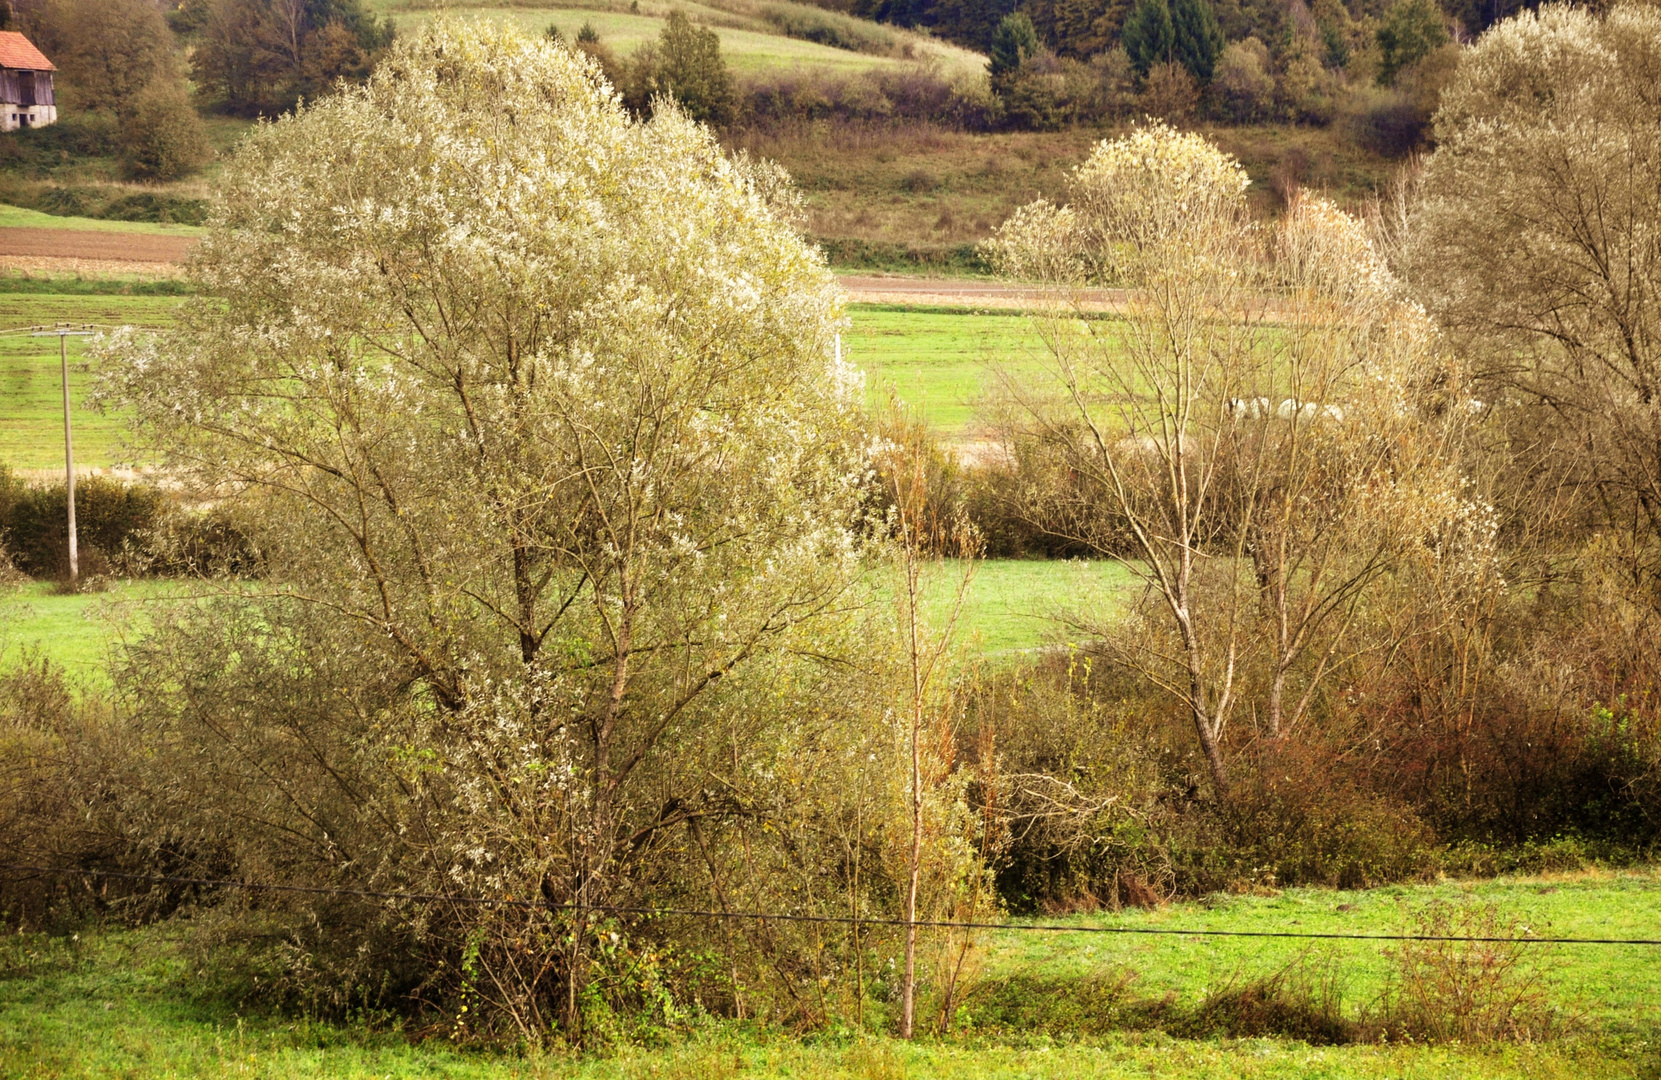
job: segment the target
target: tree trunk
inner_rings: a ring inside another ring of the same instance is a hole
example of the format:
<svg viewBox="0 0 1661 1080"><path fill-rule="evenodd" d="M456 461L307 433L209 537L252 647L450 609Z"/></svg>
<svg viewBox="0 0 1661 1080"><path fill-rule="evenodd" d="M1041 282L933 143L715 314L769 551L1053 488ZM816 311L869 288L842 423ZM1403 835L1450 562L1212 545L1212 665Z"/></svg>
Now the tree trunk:
<svg viewBox="0 0 1661 1080"><path fill-rule="evenodd" d="M901 1038L909 1039L913 1036L915 1009L915 961L917 930L917 905L920 882L920 866L922 839L922 814L920 730L922 723L922 702L919 694L914 704L910 743L911 757L911 803L912 831L905 919L906 923L905 964L901 1026Z"/></svg>

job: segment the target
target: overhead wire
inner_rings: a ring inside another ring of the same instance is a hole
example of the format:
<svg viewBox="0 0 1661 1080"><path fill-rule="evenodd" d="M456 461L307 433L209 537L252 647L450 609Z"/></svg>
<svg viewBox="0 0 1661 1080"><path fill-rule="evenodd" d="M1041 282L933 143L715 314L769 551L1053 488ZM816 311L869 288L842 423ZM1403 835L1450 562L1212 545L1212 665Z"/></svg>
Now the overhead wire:
<svg viewBox="0 0 1661 1080"><path fill-rule="evenodd" d="M1234 930L1188 927L1107 926L940 920L908 920L896 918L614 905L555 904L541 900L282 884L18 864L0 864L0 869L27 871L69 877L97 877L157 884L172 884L281 893L354 896L361 898L461 904L466 906L505 907L563 912L875 926L991 931L1278 939L1625 946L1661 946L1661 938L1604 938L1549 936L1501 936L1266 930Z"/></svg>

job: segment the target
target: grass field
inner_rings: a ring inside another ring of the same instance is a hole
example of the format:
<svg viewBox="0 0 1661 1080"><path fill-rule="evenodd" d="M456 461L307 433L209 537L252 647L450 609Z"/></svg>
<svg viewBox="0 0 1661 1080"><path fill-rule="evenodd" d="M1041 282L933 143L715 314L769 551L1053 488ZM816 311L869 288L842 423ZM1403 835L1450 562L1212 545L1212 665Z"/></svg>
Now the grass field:
<svg viewBox="0 0 1661 1080"><path fill-rule="evenodd" d="M0 228L44 228L176 236L198 236L205 230L195 226L142 222L120 221L78 217L59 216L0 203Z"/></svg>
<svg viewBox="0 0 1661 1080"><path fill-rule="evenodd" d="M280 1017L234 1004L180 921L140 930L91 933L80 939L13 936L0 945L0 1076L45 1076L419 1077L723 1078L745 1075L815 1078L1141 1077L1196 1078L1558 1078L1651 1077L1661 1061L1661 956L1641 947L1543 946L1535 958L1553 1003L1575 1017L1575 1034L1557 1042L1489 1047L1405 1045L1317 1046L1282 1038L1173 1038L1159 1031L1100 1030L1082 1038L1046 1030L1044 1017L1080 1007L1061 987L1078 985L1083 975L1134 976L1131 993L1187 1003L1282 967L1306 948L1294 942L1011 932L989 934L989 965L970 995L958 1033L908 1044L880 1036L860 1039L834 1033L809 1039L713 1021L686 1037L668 1036L663 1045L583 1058L461 1052L437 1039L413 1046L393 1032ZM1253 930L1275 928L1387 933L1405 929L1407 913L1434 901L1494 905L1558 936L1654 935L1661 924L1661 875L1652 869L1390 888L1346 893L1301 888L1266 897L1221 897L1120 914L1045 920L1048 924ZM1331 944L1351 1010L1377 996L1386 965L1379 942Z"/></svg>
<svg viewBox="0 0 1661 1080"><path fill-rule="evenodd" d="M899 56L857 52L787 37L764 14L765 5L736 2L726 4L649 0L639 3L557 2L504 5L499 2L438 4L400 0L379 0L367 6L394 19L401 29L413 29L439 16L478 18L515 27L528 34L541 35L550 24L557 26L565 40L574 40L580 27L587 22L619 57L626 57L643 43L656 40L670 11L676 9L717 32L727 65L740 76L810 70L825 74L846 74L909 62ZM895 54L907 42L915 55L946 69L967 73L984 72L985 58L949 44L892 28L864 23L868 36L874 40L892 39Z"/></svg>
<svg viewBox="0 0 1661 1080"><path fill-rule="evenodd" d="M0 668L14 662L27 652L37 651L65 669L72 678L94 687L108 686L106 672L112 646L143 632L151 612L175 597L202 594L203 587L170 579L117 582L104 592L64 595L45 582L0 589ZM1054 562L991 560L979 564L964 606L958 639L966 654L1008 658L1064 639L1051 616L1064 608L1118 606L1137 584L1131 573L1116 563ZM955 583L955 566L930 579L930 614L940 619L946 615Z"/></svg>
<svg viewBox="0 0 1661 1080"><path fill-rule="evenodd" d="M973 432L976 403L992 380L990 364L996 363L1016 377L1034 377L1044 370L1040 343L1027 317L1010 313L941 313L854 305L849 312L853 328L844 340L850 359L868 373L868 402L877 409L886 404L890 389L946 436L962 439ZM22 470L52 470L62 465L61 385L56 339L0 334L0 461ZM180 300L174 296L8 291L0 280L0 329L58 322L166 325ZM122 445L123 423L119 416L101 414L85 407L93 376L82 358L88 339L69 339L77 464L90 468L105 468L128 459Z"/></svg>
<svg viewBox="0 0 1661 1080"><path fill-rule="evenodd" d="M65 669L71 679L95 687L107 686L110 650L124 640L143 633L153 607L190 590L188 584L170 580L143 580L113 583L106 591L63 595L47 582L0 589L0 669L14 662L27 653L38 653Z"/></svg>
<svg viewBox="0 0 1661 1080"><path fill-rule="evenodd" d="M0 333L0 460L17 470L61 470L63 464L61 371L57 339ZM165 325L180 298L176 296L8 292L0 282L0 329L61 322L116 324ZM124 459L122 444L124 422L120 416L99 414L85 406L93 377L83 359L88 338L69 338L70 384L77 466L102 469Z"/></svg>
<svg viewBox="0 0 1661 1080"><path fill-rule="evenodd" d="M850 311L851 329L844 340L848 358L866 372L868 405L879 410L886 405L890 392L922 416L930 426L951 438L964 438L973 435L978 402L996 382L993 366L1015 379L1039 378L1046 369L1042 343L1028 317L1012 312L946 313L853 305Z"/></svg>

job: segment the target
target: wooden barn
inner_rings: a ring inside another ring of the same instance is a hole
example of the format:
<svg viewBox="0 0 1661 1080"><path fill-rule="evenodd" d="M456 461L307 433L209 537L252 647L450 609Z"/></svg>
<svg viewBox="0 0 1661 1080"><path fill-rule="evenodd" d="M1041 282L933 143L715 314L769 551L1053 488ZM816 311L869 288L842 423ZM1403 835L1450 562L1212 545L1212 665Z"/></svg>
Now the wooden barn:
<svg viewBox="0 0 1661 1080"><path fill-rule="evenodd" d="M0 131L9 132L20 128L44 126L56 122L57 114L53 84L54 66L26 36L16 31L0 31Z"/></svg>

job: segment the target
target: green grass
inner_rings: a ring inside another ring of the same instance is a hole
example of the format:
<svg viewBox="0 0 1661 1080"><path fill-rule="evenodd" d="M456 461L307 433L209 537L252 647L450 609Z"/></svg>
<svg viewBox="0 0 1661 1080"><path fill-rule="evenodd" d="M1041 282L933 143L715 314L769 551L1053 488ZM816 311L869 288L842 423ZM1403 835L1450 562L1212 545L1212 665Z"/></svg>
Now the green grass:
<svg viewBox="0 0 1661 1080"><path fill-rule="evenodd" d="M63 469L61 372L57 339L7 333L0 336L0 461L20 470ZM166 325L180 301L177 296L8 292L0 288L0 329L59 322ZM123 459L122 438L126 426L121 416L101 414L86 407L93 376L83 358L88 338L69 338L70 386L77 465L105 468Z"/></svg>
<svg viewBox="0 0 1661 1080"><path fill-rule="evenodd" d="M1649 1077L1661 1062L1661 959L1652 948L1541 947L1553 1001L1581 1014L1579 1033L1545 1044L1492 1046L1365 1045L1316 1047L1283 1038L1177 1040L1159 1031L1111 1031L1083 1037L992 1024L984 1006L1012 976L1025 976L1036 986L1069 982L1096 971L1135 970L1134 993L1195 1001L1235 980L1272 972L1304 948L1295 943L1004 932L992 936L988 968L967 1006L967 1029L908 1045L884 1036L822 1035L809 1040L713 1021L692 1036L668 1036L659 1048L629 1048L589 1057L460 1051L439 1039L413 1045L392 1032L271 1015L253 1002L233 1005L182 921L135 931L91 932L80 938L13 935L0 946L0 1075L153 1078L179 1076L696 1078L741 1076L819 1078L1138 1077L1209 1078L1558 1078ZM1220 897L1116 916L1076 916L1046 922L1251 929L1280 926L1386 933L1403 928L1403 913L1437 899L1494 903L1563 935L1655 934L1661 923L1661 876L1654 869L1343 892L1299 889L1268 897ZM1336 945L1354 1002L1375 993L1384 967L1376 942ZM1040 1014L1060 1002L1055 996L1025 1003Z"/></svg>
<svg viewBox="0 0 1661 1080"><path fill-rule="evenodd" d="M119 581L103 592L63 595L47 582L0 589L0 668L15 662L27 651L38 651L78 680L94 686L108 686L106 671L111 648L144 632L148 613L154 605L191 592L190 584L171 580ZM969 655L1007 656L1058 642L1063 638L1050 616L1059 610L1082 605L1118 605L1137 582L1119 563L989 560L978 564L964 603L957 640ZM948 614L961 564L949 564L928 579L928 615L938 621Z"/></svg>
<svg viewBox="0 0 1661 1080"><path fill-rule="evenodd" d="M878 410L887 404L890 391L911 409L919 411L930 426L953 439L973 436L978 402L995 383L994 366L1012 378L1026 380L1041 377L1046 370L1045 352L1030 318L1014 312L952 313L906 310L854 304L850 309L851 329L844 339L847 358L866 372L868 405Z"/></svg>
<svg viewBox="0 0 1661 1080"><path fill-rule="evenodd" d="M0 589L0 668L10 665L27 653L38 653L65 669L72 679L93 687L107 687L110 650L124 640L143 633L151 606L186 591L185 583L167 580L143 580L115 583L105 591L62 595L48 582Z"/></svg>
<svg viewBox="0 0 1661 1080"><path fill-rule="evenodd" d="M1067 641L1067 636L1053 616L1083 609L1118 611L1141 584L1123 564L1111 561L984 560L977 565L964 599L957 641L972 655L1005 656ZM961 563L951 562L929 577L927 613L937 622L948 615L961 574Z"/></svg>
<svg viewBox="0 0 1661 1080"><path fill-rule="evenodd" d="M976 403L993 382L991 363L1019 378L1035 378L1045 370L1041 344L1028 318L1018 314L920 312L854 304L850 312L852 326L844 341L850 360L867 372L869 405L881 409L891 391L949 438L968 438L974 433ZM62 465L61 387L56 340L19 335L0 335L0 460L18 469L51 470ZM180 300L178 296L90 292L43 292L50 284L18 280L31 291L8 291L0 281L0 329L58 322L166 325ZM120 416L101 414L84 407L93 376L82 359L87 339L71 338L69 344L77 464L106 468L126 458L121 441L124 425Z"/></svg>
<svg viewBox="0 0 1661 1080"><path fill-rule="evenodd" d="M1061 920L1082 925L1341 933L1413 933L1408 913L1436 900L1458 905L1495 905L1500 912L1518 917L1538 936L1661 939L1661 870L1651 869L1619 872L1589 872L1543 877L1512 877L1344 892L1310 888L1287 889L1271 896L1226 896L1118 916L1092 916ZM1344 977L1345 1000L1354 1008L1376 1001L1386 982L1388 942L1311 942L1306 940L1064 934L1005 935L995 945L986 972L990 981L1026 973L1065 983L1103 969L1135 972L1134 993L1195 1003L1230 979L1262 976L1305 956L1336 962ZM1582 1024L1607 1034L1635 1037L1661 1036L1661 947L1540 945L1537 955L1554 1001L1580 1016Z"/></svg>
<svg viewBox="0 0 1661 1080"><path fill-rule="evenodd" d="M22 227L179 236L197 236L203 233L203 228L188 225L125 221L54 215L0 203L0 227Z"/></svg>

